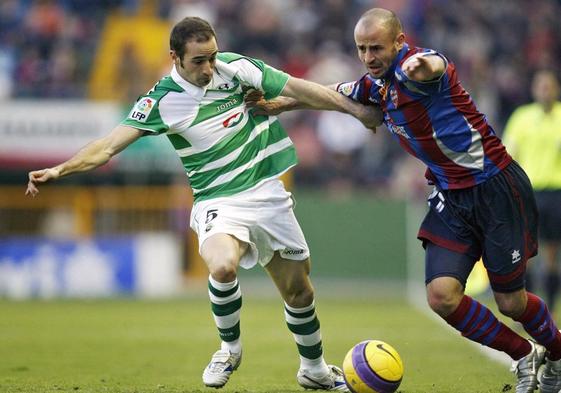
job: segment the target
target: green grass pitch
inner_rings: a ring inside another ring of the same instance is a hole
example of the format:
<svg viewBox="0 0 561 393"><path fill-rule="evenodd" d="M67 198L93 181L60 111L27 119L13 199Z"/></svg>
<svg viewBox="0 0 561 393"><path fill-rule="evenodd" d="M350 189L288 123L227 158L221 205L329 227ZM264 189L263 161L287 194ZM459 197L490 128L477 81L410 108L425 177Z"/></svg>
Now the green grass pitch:
<svg viewBox="0 0 561 393"><path fill-rule="evenodd" d="M169 301L143 301L130 299L85 301L36 301L14 302L0 299L0 393L97 392L136 393L157 392L215 392L201 384L201 373L211 355L218 347L218 341L206 298L183 298ZM357 342L370 338L382 339L393 345L401 355L405 366L405 376L399 391L403 393L479 393L508 391L514 379L505 366L488 359L445 324L418 311L400 300L319 298L317 302L327 362L340 365L349 348ZM260 393L303 392L296 382L298 359L295 345L284 321L282 303L277 300L245 296L242 311L242 334L244 346L244 358L241 366L221 392Z"/></svg>

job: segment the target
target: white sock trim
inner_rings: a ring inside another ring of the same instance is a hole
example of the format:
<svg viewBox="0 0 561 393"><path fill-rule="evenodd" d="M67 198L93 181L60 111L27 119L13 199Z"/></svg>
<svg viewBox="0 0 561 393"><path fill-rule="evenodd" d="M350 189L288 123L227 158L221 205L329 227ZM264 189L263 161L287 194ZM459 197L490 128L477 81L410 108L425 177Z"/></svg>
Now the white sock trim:
<svg viewBox="0 0 561 393"><path fill-rule="evenodd" d="M312 301L312 303L310 305L300 308L293 307L284 302L285 308L291 312L296 313L303 313L311 310L315 308L315 301Z"/></svg>
<svg viewBox="0 0 561 393"><path fill-rule="evenodd" d="M234 288L238 283L237 277L234 281L226 283L222 283L217 281L213 279L211 275L210 274L208 279L212 287L220 291L226 291Z"/></svg>

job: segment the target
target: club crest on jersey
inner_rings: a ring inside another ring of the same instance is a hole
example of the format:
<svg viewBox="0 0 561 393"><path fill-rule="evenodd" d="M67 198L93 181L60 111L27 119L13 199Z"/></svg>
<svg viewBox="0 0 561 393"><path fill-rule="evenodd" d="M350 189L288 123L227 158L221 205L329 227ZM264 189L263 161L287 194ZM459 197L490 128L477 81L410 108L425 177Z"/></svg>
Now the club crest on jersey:
<svg viewBox="0 0 561 393"><path fill-rule="evenodd" d="M155 100L149 97L145 97L138 101L129 115L129 118L143 123L146 121L151 111L154 107L156 102Z"/></svg>
<svg viewBox="0 0 561 393"><path fill-rule="evenodd" d="M398 96L397 92L394 88L390 88L389 93L391 101L393 105L393 106L397 108L398 104Z"/></svg>
<svg viewBox="0 0 561 393"><path fill-rule="evenodd" d="M226 128L230 128L235 126L240 123L244 116L244 112L238 112L224 120L223 125Z"/></svg>

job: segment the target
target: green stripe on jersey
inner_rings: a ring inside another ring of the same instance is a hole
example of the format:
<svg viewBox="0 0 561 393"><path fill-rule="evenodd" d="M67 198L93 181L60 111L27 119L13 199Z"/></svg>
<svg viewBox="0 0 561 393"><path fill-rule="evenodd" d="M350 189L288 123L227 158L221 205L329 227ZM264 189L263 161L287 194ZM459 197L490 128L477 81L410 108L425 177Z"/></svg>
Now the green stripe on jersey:
<svg viewBox="0 0 561 393"><path fill-rule="evenodd" d="M217 197L228 196L236 194L246 190L256 185L263 180L280 175L293 166L297 164L296 152L293 145L290 146L264 159L251 168L248 169L238 175L228 182L214 187L205 189L194 193L195 201L200 201Z"/></svg>
<svg viewBox="0 0 561 393"><path fill-rule="evenodd" d="M264 116L249 116L248 122L246 124L241 130L228 136L205 151L182 157L180 157L184 167L188 173L203 167L209 163L217 160L229 154L244 144L249 138L253 129L257 126L263 127L267 125L262 123L267 122L268 118ZM280 126L280 123L275 122L269 126L272 127L276 124Z"/></svg>
<svg viewBox="0 0 561 393"><path fill-rule="evenodd" d="M190 176L190 183L193 188L198 190L206 188L220 176L224 175L256 159L260 151L275 143L288 138L283 129L276 122L267 130L263 131L252 140L247 143L242 147L237 157L232 161L223 166L208 170L196 172Z"/></svg>
<svg viewBox="0 0 561 393"><path fill-rule="evenodd" d="M182 149L186 148L191 147L191 145L182 135L176 134L168 134L167 136L170 141L175 149Z"/></svg>

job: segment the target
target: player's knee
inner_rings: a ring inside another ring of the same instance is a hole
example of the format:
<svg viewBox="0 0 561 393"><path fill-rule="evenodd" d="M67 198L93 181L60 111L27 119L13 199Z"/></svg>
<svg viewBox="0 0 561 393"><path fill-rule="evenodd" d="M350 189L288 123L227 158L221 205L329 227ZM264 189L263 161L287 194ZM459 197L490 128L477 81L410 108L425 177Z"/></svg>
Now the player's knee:
<svg viewBox="0 0 561 393"><path fill-rule="evenodd" d="M236 279L237 273L238 259L235 253L222 250L221 252L212 252L203 254L203 259L205 260L211 276L216 280L222 282L230 282Z"/></svg>
<svg viewBox="0 0 561 393"><path fill-rule="evenodd" d="M305 307L311 304L314 298L314 292L312 286L292 285L286 291L284 298L285 301L289 306L298 308L301 307Z"/></svg>
<svg viewBox="0 0 561 393"><path fill-rule="evenodd" d="M428 289L427 292L427 300L430 307L433 311L442 317L446 317L456 310L461 300L462 295L455 292L446 291L437 289Z"/></svg>
<svg viewBox="0 0 561 393"><path fill-rule="evenodd" d="M512 318L516 318L523 314L526 306L524 300L517 296L503 296L496 299L498 308L501 313L506 316Z"/></svg>
<svg viewBox="0 0 561 393"><path fill-rule="evenodd" d="M211 268L209 268L210 274L214 280L221 282L231 282L236 279L237 273L236 269L229 265L222 265L218 266L214 266Z"/></svg>

